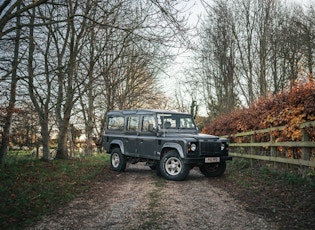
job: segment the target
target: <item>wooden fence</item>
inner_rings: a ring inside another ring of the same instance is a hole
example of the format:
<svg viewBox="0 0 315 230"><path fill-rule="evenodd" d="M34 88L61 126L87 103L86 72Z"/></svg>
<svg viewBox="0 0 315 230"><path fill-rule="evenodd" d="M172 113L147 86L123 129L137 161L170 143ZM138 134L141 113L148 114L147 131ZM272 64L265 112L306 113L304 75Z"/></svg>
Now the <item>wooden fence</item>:
<svg viewBox="0 0 315 230"><path fill-rule="evenodd" d="M247 158L253 160L268 161L275 165L278 163L284 163L290 165L295 165L315 168L315 160L312 151L315 147L315 142L310 140L310 138L308 134L305 130L306 127L315 127L315 121L302 123L299 128L301 129L302 133L302 141L282 142L278 142L272 132L284 130L284 126L252 131L242 133L238 133L234 135L230 136L223 136L229 139L230 143L230 155L236 157ZM266 142L255 142L256 135L269 135ZM285 150L285 149L294 148L296 155L294 155L289 158ZM283 148L284 151L279 152L277 148ZM238 139L242 139L242 143L238 143ZM244 139L248 140L247 143L243 143Z"/></svg>

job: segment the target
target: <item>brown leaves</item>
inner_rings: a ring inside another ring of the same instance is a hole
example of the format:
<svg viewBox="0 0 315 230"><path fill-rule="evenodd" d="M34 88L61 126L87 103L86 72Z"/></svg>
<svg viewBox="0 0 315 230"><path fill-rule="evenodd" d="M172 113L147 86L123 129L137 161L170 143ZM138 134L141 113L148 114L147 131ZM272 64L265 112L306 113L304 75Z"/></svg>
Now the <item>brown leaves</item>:
<svg viewBox="0 0 315 230"><path fill-rule="evenodd" d="M210 124L205 126L202 132L221 136L226 135L232 135L237 133L268 128L272 127L285 126L284 131L277 131L277 139L284 141L300 141L302 137L302 132L298 126L306 121L315 121L315 82L311 79L305 83L295 82L291 88L277 95L265 98L261 98L255 102L251 104L249 108L244 108L235 110L229 114L222 116L218 118ZM307 131L310 135L312 140L315 141L315 132L314 128L307 128Z"/></svg>

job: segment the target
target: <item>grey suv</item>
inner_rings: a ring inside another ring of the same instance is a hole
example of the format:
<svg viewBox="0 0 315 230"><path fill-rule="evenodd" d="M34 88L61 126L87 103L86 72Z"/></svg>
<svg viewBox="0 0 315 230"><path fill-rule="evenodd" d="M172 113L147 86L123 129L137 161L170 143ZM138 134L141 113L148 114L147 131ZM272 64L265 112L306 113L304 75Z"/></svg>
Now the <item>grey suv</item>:
<svg viewBox="0 0 315 230"><path fill-rule="evenodd" d="M107 153L111 154L110 161L112 170L117 171L124 171L126 167L127 162L134 164L140 162L145 162L152 169L157 169L157 174L169 180L184 180L189 173L190 169L197 166L204 175L208 177L220 176L225 172L226 166L226 160L232 160L232 157L228 156L228 144L227 139L211 135L200 134L194 122L193 118L190 114L159 110L144 110L135 110L113 111L107 113L106 122L106 127L104 139L104 146Z"/></svg>

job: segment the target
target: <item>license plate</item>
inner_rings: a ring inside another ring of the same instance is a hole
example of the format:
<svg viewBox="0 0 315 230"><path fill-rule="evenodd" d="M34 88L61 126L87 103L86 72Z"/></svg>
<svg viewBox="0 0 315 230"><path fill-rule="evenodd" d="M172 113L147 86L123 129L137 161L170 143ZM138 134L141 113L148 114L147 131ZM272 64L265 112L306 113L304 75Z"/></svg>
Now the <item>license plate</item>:
<svg viewBox="0 0 315 230"><path fill-rule="evenodd" d="M205 159L205 163L215 163L220 162L220 157L206 157Z"/></svg>

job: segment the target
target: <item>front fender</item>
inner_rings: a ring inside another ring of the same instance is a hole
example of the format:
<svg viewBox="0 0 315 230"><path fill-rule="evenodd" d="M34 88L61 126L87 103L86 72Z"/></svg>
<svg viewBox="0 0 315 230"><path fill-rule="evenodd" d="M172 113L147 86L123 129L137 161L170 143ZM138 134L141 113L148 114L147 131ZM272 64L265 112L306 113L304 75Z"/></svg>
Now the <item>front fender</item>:
<svg viewBox="0 0 315 230"><path fill-rule="evenodd" d="M181 158L184 158L184 154L183 149L181 145L177 143L165 143L162 148L163 149L168 148L172 148L177 150Z"/></svg>

